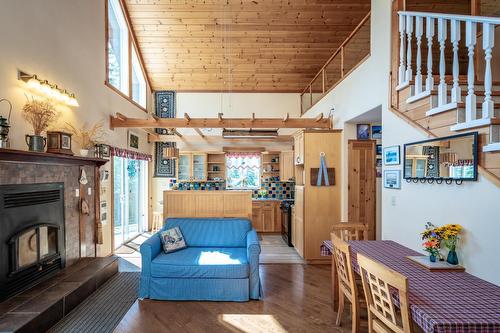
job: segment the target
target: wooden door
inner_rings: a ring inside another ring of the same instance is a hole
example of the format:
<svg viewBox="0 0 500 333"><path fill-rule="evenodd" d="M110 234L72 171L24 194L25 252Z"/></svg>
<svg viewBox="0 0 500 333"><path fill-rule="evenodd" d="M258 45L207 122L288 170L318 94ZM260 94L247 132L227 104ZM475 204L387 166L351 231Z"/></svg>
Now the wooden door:
<svg viewBox="0 0 500 333"><path fill-rule="evenodd" d="M294 206L295 224L295 241L294 245L297 251L301 257L304 257L304 186L295 186L295 202Z"/></svg>
<svg viewBox="0 0 500 333"><path fill-rule="evenodd" d="M263 224L262 215L262 206L260 202L253 202L252 207L252 223L253 227L257 232L261 232L263 231L263 227L262 222Z"/></svg>
<svg viewBox="0 0 500 333"><path fill-rule="evenodd" d="M293 158L294 160L294 155L293 151L283 151L280 155L280 180L283 181L287 181L290 179L294 177L294 165Z"/></svg>
<svg viewBox="0 0 500 333"><path fill-rule="evenodd" d="M262 208L263 232L273 232L274 228L275 211L273 206L272 203L265 203Z"/></svg>
<svg viewBox="0 0 500 333"><path fill-rule="evenodd" d="M376 149L375 151L376 142L372 140L349 140L348 145L348 221L354 223L362 223L368 225L368 236L372 241L376 236Z"/></svg>

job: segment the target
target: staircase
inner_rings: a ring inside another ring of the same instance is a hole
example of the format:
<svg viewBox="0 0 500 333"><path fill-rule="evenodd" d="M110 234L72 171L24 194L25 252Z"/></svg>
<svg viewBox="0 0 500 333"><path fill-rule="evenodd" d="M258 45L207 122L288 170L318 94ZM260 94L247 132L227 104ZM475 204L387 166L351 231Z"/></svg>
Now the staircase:
<svg viewBox="0 0 500 333"><path fill-rule="evenodd" d="M492 74L492 60L499 66L500 58L493 59L493 52L495 37L495 28L500 26L500 18L401 11L398 14L399 60L397 66L393 71L397 76L391 86L392 111L412 125L432 137L447 136L472 131L479 132L479 171L500 187L500 81L494 81ZM460 63L459 52L468 56ZM459 66L468 71L460 76ZM437 74L432 71L437 68ZM451 53L451 57L444 56Z"/></svg>

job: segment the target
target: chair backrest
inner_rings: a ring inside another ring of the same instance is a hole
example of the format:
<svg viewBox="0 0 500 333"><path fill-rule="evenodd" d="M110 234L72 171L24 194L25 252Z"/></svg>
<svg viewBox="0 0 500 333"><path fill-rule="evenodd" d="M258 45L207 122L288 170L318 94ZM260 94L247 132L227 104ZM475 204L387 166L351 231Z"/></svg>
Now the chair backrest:
<svg viewBox="0 0 500 333"><path fill-rule="evenodd" d="M408 297L408 281L405 276L393 270L378 262L358 253L357 260L360 269L366 301L368 305L369 319L375 321L375 325L381 326L381 322L385 330L389 329L390 331L398 333L412 333L412 325L410 315ZM399 307L396 307L394 297L398 297ZM395 310L399 308L400 314Z"/></svg>
<svg viewBox="0 0 500 333"><path fill-rule="evenodd" d="M350 249L350 245L346 242L333 233L331 233L331 237L333 248L334 261L337 269L337 273L339 281L339 288L353 303L353 300L357 300L357 289L355 286L355 276L352 267L351 254Z"/></svg>
<svg viewBox="0 0 500 333"><path fill-rule="evenodd" d="M353 223L346 222L342 223L337 223L333 225L332 231L344 241L357 240L368 240L368 225L360 223Z"/></svg>
<svg viewBox="0 0 500 333"><path fill-rule="evenodd" d="M169 229L175 227L179 227L188 247L246 247L247 238L247 234L252 228L251 223L248 219L234 218L167 218L163 230Z"/></svg>

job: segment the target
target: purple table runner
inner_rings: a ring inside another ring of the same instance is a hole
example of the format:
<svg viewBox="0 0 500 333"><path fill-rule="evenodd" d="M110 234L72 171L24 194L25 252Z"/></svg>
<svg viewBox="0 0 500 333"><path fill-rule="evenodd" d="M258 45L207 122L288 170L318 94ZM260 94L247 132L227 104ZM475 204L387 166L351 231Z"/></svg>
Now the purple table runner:
<svg viewBox="0 0 500 333"><path fill-rule="evenodd" d="M353 260L353 267L359 275L356 253L361 253L406 276L409 281L409 300L412 319L427 333L457 333L468 332L495 333L500 332L500 287L464 272L449 271L431 272L406 258L408 256L421 254L392 241L350 241ZM328 255L332 247L331 241L324 241L322 247L322 254Z"/></svg>

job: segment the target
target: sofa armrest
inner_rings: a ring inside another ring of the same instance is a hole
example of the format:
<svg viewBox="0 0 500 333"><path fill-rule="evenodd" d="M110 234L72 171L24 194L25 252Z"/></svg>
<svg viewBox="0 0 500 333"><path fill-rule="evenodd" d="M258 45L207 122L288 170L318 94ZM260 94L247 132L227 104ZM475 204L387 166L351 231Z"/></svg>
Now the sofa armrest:
<svg viewBox="0 0 500 333"><path fill-rule="evenodd" d="M251 299L261 299L261 287L259 273L259 257L261 250L259 241L256 230L253 229L247 233L247 256L249 264L249 268L250 296Z"/></svg>
<svg viewBox="0 0 500 333"><path fill-rule="evenodd" d="M141 244L140 249L142 266L141 271L140 288L139 293L139 297L144 298L149 298L149 286L151 275L151 263L154 258L160 253L162 246L160 237L158 232L151 236L151 237Z"/></svg>

